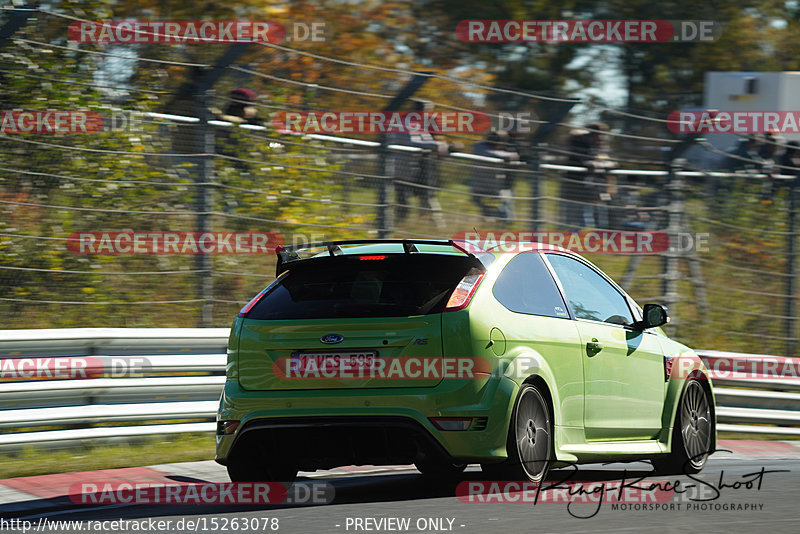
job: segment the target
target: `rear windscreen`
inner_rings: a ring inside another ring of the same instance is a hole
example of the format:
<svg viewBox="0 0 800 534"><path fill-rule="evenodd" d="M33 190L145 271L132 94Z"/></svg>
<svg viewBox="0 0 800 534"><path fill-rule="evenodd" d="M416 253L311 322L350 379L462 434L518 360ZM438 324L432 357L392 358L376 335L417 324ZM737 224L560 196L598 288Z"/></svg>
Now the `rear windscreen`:
<svg viewBox="0 0 800 534"><path fill-rule="evenodd" d="M474 260L463 256L424 254L393 254L381 259L361 259L357 256L322 257L303 260L290 267L289 271L248 313L247 318L262 320L375 317L393 317L432 314L442 312L454 288L471 267L480 265Z"/></svg>

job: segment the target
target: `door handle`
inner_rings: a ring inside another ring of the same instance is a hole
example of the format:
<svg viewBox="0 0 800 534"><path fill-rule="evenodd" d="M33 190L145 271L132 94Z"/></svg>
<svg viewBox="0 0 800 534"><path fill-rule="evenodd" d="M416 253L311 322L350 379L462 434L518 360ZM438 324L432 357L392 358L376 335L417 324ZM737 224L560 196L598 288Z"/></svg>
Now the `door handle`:
<svg viewBox="0 0 800 534"><path fill-rule="evenodd" d="M592 340L586 343L586 347L588 356L591 357L599 353L603 349L603 345L599 342L597 338L592 338Z"/></svg>

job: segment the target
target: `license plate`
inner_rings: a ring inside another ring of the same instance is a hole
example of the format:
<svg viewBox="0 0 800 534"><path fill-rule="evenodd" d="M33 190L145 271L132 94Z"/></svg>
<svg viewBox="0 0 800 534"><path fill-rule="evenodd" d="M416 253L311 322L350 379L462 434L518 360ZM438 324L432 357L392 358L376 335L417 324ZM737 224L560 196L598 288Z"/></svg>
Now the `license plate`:
<svg viewBox="0 0 800 534"><path fill-rule="evenodd" d="M300 368L306 368L312 361L318 369L333 368L372 368L378 356L377 351L350 351L352 352L298 353L292 353L291 358L301 362Z"/></svg>

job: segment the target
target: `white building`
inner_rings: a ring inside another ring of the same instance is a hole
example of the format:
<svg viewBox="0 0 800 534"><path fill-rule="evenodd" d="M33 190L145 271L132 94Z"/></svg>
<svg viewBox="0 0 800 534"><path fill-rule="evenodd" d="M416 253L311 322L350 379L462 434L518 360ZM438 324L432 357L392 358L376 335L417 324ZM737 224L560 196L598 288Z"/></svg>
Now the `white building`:
<svg viewBox="0 0 800 534"><path fill-rule="evenodd" d="M703 110L733 111L800 111L800 72L706 72ZM692 148L686 156L692 162L706 168L712 168L726 158L701 149ZM706 134L705 139L718 150L727 152L737 145L740 136L733 134ZM800 140L800 134L780 134L787 140Z"/></svg>
<svg viewBox="0 0 800 534"><path fill-rule="evenodd" d="M800 72L706 72L705 77L704 108L725 111L800 111ZM735 144L738 136L731 134L715 134L706 136L709 142L719 149L726 150ZM800 140L800 134L780 134L787 140Z"/></svg>

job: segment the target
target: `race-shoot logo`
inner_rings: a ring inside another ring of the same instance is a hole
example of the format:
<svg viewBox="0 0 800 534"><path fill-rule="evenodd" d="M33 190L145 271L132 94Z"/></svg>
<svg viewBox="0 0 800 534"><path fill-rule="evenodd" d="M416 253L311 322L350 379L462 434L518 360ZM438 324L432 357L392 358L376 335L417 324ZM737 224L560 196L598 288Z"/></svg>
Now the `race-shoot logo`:
<svg viewBox="0 0 800 534"><path fill-rule="evenodd" d="M463 20L456 26L456 35L459 40L467 42L498 43L529 42L566 43L648 43L713 41L721 35L721 26L712 21L623 20Z"/></svg>
<svg viewBox="0 0 800 534"><path fill-rule="evenodd" d="M328 111L280 111L272 118L272 125L277 131L288 132L322 134L345 133L379 134L428 132L433 134L458 133L485 133L492 125L491 117L485 113L464 111Z"/></svg>
<svg viewBox="0 0 800 534"><path fill-rule="evenodd" d="M677 478L670 480L650 480L645 477L628 478L627 470L619 480L582 481L567 479L549 479L541 483L497 480L481 481L462 481L456 488L456 497L464 504L502 504L507 503L532 505L545 504L558 504L565 505L567 512L575 518L588 519L596 516L607 503L612 511L720 511L725 510L754 511L763 509L763 504L751 503L729 503L711 502L721 497L723 491L760 491L765 475L770 473L789 472L788 470L767 470L763 467L738 478L726 479L723 470L717 479L700 479L690 476L688 481ZM567 473L570 478L578 473L576 465L575 470Z"/></svg>
<svg viewBox="0 0 800 534"><path fill-rule="evenodd" d="M274 253L277 246L284 245L283 236L279 233L265 232L89 232L72 233L67 239L67 247L70 252L77 254L101 255L144 254L174 255L231 254L261 254Z"/></svg>
<svg viewBox="0 0 800 534"><path fill-rule="evenodd" d="M563 504L572 517L589 518L596 515L603 504L644 505L656 510L670 501L674 495L674 486L670 482L656 481L646 481L640 480L584 481L555 481L542 483L513 481L461 481L456 488L456 495L459 501L466 504L478 504L507 503L532 505L545 504Z"/></svg>

